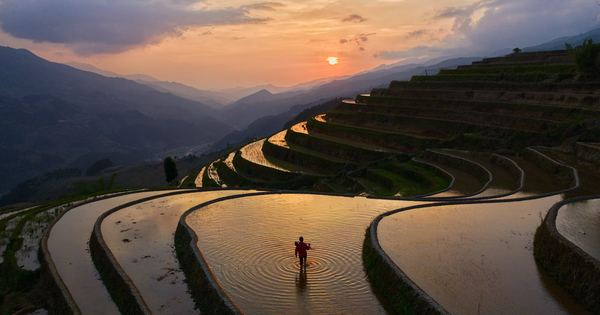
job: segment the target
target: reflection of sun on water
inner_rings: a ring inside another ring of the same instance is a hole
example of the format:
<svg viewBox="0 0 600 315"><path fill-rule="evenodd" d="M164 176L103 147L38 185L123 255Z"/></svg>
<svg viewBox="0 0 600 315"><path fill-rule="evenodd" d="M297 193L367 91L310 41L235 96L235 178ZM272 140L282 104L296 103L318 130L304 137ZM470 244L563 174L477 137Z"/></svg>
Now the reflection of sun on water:
<svg viewBox="0 0 600 315"><path fill-rule="evenodd" d="M326 60L328 61L330 65L334 65L338 64L338 57L328 57Z"/></svg>

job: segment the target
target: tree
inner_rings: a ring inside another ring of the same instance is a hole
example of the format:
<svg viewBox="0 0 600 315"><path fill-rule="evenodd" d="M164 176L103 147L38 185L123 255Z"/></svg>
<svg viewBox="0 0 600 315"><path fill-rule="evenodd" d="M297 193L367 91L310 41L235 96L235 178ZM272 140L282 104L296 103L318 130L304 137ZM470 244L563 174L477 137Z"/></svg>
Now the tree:
<svg viewBox="0 0 600 315"><path fill-rule="evenodd" d="M521 49L517 47L518 48L515 48L513 49L513 53L516 54L520 53L522 50Z"/></svg>
<svg viewBox="0 0 600 315"><path fill-rule="evenodd" d="M579 71L583 74L592 76L597 77L600 73L600 45L594 44L592 39L585 39L581 47L574 48L569 44L565 42L565 46L569 53L575 60Z"/></svg>
<svg viewBox="0 0 600 315"><path fill-rule="evenodd" d="M164 169L166 177L166 181L169 183L178 177L178 172L177 167L175 163L171 157L170 156L164 159Z"/></svg>

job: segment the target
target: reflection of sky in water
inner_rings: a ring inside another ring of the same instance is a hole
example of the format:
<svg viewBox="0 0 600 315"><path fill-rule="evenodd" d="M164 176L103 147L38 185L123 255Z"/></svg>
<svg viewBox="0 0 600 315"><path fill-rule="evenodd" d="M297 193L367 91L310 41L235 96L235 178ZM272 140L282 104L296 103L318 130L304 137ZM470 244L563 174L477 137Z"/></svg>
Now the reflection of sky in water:
<svg viewBox="0 0 600 315"><path fill-rule="evenodd" d="M119 205L139 199L155 195L164 194L165 190L155 192L143 192L92 202L75 208L67 212L52 228L48 242L48 247L58 272L83 314L117 314L118 310L112 301L97 273L90 256L88 243L96 220L101 214Z"/></svg>
<svg viewBox="0 0 600 315"><path fill-rule="evenodd" d="M590 200L567 204L559 210L556 222L556 226L558 231L569 240L595 258L600 260L600 199Z"/></svg>
<svg viewBox="0 0 600 315"><path fill-rule="evenodd" d="M585 311L568 296L565 291L547 284L549 280L541 277L533 257L533 239L535 231L540 223L540 216L544 216L552 205L561 200L560 195L548 198L510 203L498 203L433 207L406 211L384 218L380 223L378 231L381 246L395 263L420 287L452 314L561 314Z"/></svg>
<svg viewBox="0 0 600 315"><path fill-rule="evenodd" d="M245 194L252 191L223 190L208 192L196 192L156 199L142 203L117 211L106 218L103 223L102 230L106 243L123 269L135 284L143 298L153 314L197 314L193 300L187 291L188 287L184 281L185 276L181 270L174 251L174 235L181 215L189 209L199 204L221 197L239 194Z"/></svg>
<svg viewBox="0 0 600 315"><path fill-rule="evenodd" d="M414 204L410 202L297 194L283 194L242 198L218 203L190 214L187 221L199 236L199 247L221 285L237 305L247 314L365 313L385 313L370 288L363 270L361 254L365 230L376 215L386 211ZM294 242L303 235L306 243L311 243L314 249L308 252L308 265L305 273L301 272L297 260L294 256Z"/></svg>

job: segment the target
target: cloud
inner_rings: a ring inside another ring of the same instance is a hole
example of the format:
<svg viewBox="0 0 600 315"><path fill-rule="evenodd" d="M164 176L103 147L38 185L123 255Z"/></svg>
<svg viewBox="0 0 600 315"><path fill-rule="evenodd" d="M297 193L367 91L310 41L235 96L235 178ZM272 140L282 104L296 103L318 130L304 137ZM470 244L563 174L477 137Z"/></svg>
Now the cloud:
<svg viewBox="0 0 600 315"><path fill-rule="evenodd" d="M341 20L343 22L348 22L361 23L367 20L361 16L357 14L353 14Z"/></svg>
<svg viewBox="0 0 600 315"><path fill-rule="evenodd" d="M284 6L283 4L275 2L266 2L262 3L259 3L241 6L241 8L243 8L249 10L263 10L272 11L276 10L276 7L280 7Z"/></svg>
<svg viewBox="0 0 600 315"><path fill-rule="evenodd" d="M166 38L179 36L185 31L191 28L206 26L256 23L265 23L267 19L252 18L249 10L274 8L276 3L260 3L243 7L213 10L199 9L191 9L190 4L203 2L188 0L156 0L152 1L136 0L125 1L117 0L1 0L0 5L0 21L2 30L14 37L33 40L35 42L44 42L64 44L72 48L77 54L84 55L103 53L117 53L141 46L158 43Z"/></svg>
<svg viewBox="0 0 600 315"><path fill-rule="evenodd" d="M382 51L375 54L375 58L390 59L396 59L427 56L434 57L457 54L466 55L483 55L507 48L534 46L559 37L579 34L600 26L597 19L600 12L600 7L593 0L482 0L471 5L456 7L448 7L437 12L434 16L435 20L446 19L453 20L452 32L436 45L415 47L400 51ZM418 30L412 35L421 35Z"/></svg>
<svg viewBox="0 0 600 315"><path fill-rule="evenodd" d="M376 34L374 33L365 34L367 33L358 33L360 34L356 34L353 38L349 39L340 39L339 42L340 44L344 44L353 42L360 46L364 42L368 41L368 37Z"/></svg>
<svg viewBox="0 0 600 315"><path fill-rule="evenodd" d="M418 30L412 31L407 34L407 37L410 38L418 38L424 35L428 35L432 33L432 31L430 30L424 29L420 29Z"/></svg>

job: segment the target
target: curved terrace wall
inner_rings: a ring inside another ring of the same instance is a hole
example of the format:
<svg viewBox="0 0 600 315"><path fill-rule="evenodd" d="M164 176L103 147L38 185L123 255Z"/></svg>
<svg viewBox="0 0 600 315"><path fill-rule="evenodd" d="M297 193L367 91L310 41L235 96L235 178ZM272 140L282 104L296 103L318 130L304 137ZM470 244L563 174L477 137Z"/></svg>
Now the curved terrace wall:
<svg viewBox="0 0 600 315"><path fill-rule="evenodd" d="M41 241L41 245L39 250L39 254L41 267L41 281L45 282L44 286L51 299L51 311L61 314L81 314L81 311L72 296L60 275L56 267L48 248L48 240L53 227L61 218L71 210L86 204L114 197L135 193L140 191L129 191L121 193L108 195L98 198L93 198L80 204L75 205L64 211L48 226Z"/></svg>
<svg viewBox="0 0 600 315"><path fill-rule="evenodd" d="M133 282L127 275L119 264L103 239L101 227L103 220L112 213L139 203L155 199L198 191L198 189L180 189L168 194L144 198L130 202L109 210L101 215L96 221L93 232L90 238L90 252L93 261L100 275L112 298L122 314L152 314Z"/></svg>
<svg viewBox="0 0 600 315"><path fill-rule="evenodd" d="M387 132L379 130L367 129L354 126L345 125L322 122L312 118L308 120L307 126L310 130L314 130L320 133L328 135L376 145L385 148L406 152L415 152L420 150L421 148L430 147L440 142L440 139L426 138L421 138L399 133L391 132Z"/></svg>
<svg viewBox="0 0 600 315"><path fill-rule="evenodd" d="M280 181L288 181L299 177L302 173L287 172L274 168L255 163L244 158L239 150L235 155L233 159L233 163L235 167L240 169L252 175L268 180L274 179Z"/></svg>
<svg viewBox="0 0 600 315"><path fill-rule="evenodd" d="M375 290L378 294L384 297L387 303L394 313L399 314L448 314L441 306L425 293L397 267L385 253L379 244L374 226L375 221L366 231L362 255L363 261L367 275ZM380 216L374 220L380 220Z"/></svg>
<svg viewBox="0 0 600 315"><path fill-rule="evenodd" d="M578 142L575 147L574 154L578 157L584 160L594 164L600 165L600 146L583 143Z"/></svg>
<svg viewBox="0 0 600 315"><path fill-rule="evenodd" d="M263 146L263 151L267 154L279 159L317 170L329 173L340 171L345 167L345 163L339 163L321 158L305 153L276 145L266 140Z"/></svg>
<svg viewBox="0 0 600 315"><path fill-rule="evenodd" d="M293 143L297 145L344 159L348 159L352 161L370 161L380 159L390 154L387 152L381 152L348 145L339 142L335 142L314 137L313 137L308 134L296 132L289 128L285 138L288 143Z"/></svg>
<svg viewBox="0 0 600 315"><path fill-rule="evenodd" d="M469 160L447 154L442 153L430 150L425 150L422 156L424 159L433 161L459 169L473 175L483 183L487 183L484 188L488 186L492 178L490 173L482 166L476 163Z"/></svg>
<svg viewBox="0 0 600 315"><path fill-rule="evenodd" d="M595 199L600 198L600 195L596 195L566 200L556 204L550 209L546 217L536 232L534 239L534 254L535 258L561 286L578 299L595 314L600 314L600 260L596 259L568 240L557 231L556 224L556 218L561 207L569 203L584 200Z"/></svg>
<svg viewBox="0 0 600 315"><path fill-rule="evenodd" d="M381 214L374 219L367 231L363 247L363 259L366 271L369 278L375 288L386 300L391 306L396 313L403 314L447 314L447 312L435 301L417 286L389 257L382 249L378 239L377 230L380 221L384 218L399 212L428 207L467 204L501 203L518 201L531 200L568 192L578 188L579 184L578 176L574 169L570 168L573 173L576 185L567 189L551 193L534 196L513 199L467 200L454 200L451 198L439 198L440 203L418 205L391 211ZM595 282L600 285L600 280Z"/></svg>
<svg viewBox="0 0 600 315"><path fill-rule="evenodd" d="M562 182L566 186L574 186L579 184L579 180L576 173L571 167L559 163L553 160L541 153L535 150L535 146L530 148L526 148L523 153L523 158L535 164L541 168L548 173L554 176Z"/></svg>
<svg viewBox="0 0 600 315"><path fill-rule="evenodd" d="M185 212L181 217L175 233L175 239L176 253L181 266L186 276L188 286L195 301L197 306L202 313L213 314L243 314L219 285L209 266L201 252L196 245L198 238L196 234L185 221L188 215L201 208L217 202L244 197L271 194L275 194L272 192L258 192L239 196L231 196L219 198L196 206Z"/></svg>

